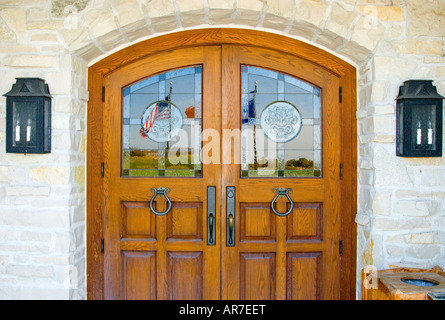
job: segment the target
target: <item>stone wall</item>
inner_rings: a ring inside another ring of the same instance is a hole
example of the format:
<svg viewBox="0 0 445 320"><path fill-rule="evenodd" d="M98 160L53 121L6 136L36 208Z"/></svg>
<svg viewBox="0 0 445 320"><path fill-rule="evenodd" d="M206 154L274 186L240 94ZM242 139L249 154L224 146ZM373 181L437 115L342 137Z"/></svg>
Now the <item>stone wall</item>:
<svg viewBox="0 0 445 320"><path fill-rule="evenodd" d="M5 97L0 97L0 299L82 299L86 298L85 250L86 208L85 168L87 77L88 66L121 48L151 37L191 28L236 27L255 29L277 33L305 41L333 53L357 67L358 73L358 211L357 268L372 264L380 269L394 265L430 268L437 264L445 269L445 173L444 158L416 159L399 158L395 156L395 100L400 85L407 79L434 79L440 94L445 95L445 1L439 0L165 0L1 0L0 5L0 94L8 92L17 77L41 77L48 83L53 97L53 152L48 155L18 155L5 153Z"/></svg>

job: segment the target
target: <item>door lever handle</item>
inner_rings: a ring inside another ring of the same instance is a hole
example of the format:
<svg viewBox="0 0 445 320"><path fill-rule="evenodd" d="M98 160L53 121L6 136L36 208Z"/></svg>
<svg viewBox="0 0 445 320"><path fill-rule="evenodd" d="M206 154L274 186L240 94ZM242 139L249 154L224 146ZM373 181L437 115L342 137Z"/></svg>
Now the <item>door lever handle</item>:
<svg viewBox="0 0 445 320"><path fill-rule="evenodd" d="M235 246L235 203L236 205L235 198L235 187L227 187L226 190L226 226L227 224L226 231L226 245L227 247L231 247Z"/></svg>
<svg viewBox="0 0 445 320"><path fill-rule="evenodd" d="M208 244L211 245L215 244L215 241L213 233L214 225L214 217L213 213L210 213L208 219L208 225L209 231Z"/></svg>
<svg viewBox="0 0 445 320"><path fill-rule="evenodd" d="M229 214L228 223L228 230L229 228L228 237L228 246L232 246L234 245L233 240L233 229L234 225L233 216L232 214Z"/></svg>
<svg viewBox="0 0 445 320"><path fill-rule="evenodd" d="M207 245L216 245L215 232L216 234L216 226L215 222L216 218L215 213L216 215L216 187L214 186L208 186L207 189Z"/></svg>

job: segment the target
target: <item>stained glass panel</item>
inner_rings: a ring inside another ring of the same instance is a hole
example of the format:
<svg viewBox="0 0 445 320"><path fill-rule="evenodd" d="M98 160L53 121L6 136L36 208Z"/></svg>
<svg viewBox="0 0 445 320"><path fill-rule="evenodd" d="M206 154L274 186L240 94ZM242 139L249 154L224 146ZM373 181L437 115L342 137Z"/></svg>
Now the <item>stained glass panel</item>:
<svg viewBox="0 0 445 320"><path fill-rule="evenodd" d="M241 171L242 177L321 177L321 90L317 87L294 77L266 69L243 65L241 70L242 74L242 90L241 94L242 106L241 118L242 126Z"/></svg>
<svg viewBox="0 0 445 320"><path fill-rule="evenodd" d="M149 77L123 89L122 158L122 176L152 177L169 176L201 177L201 110L202 66L194 66L174 70Z"/></svg>

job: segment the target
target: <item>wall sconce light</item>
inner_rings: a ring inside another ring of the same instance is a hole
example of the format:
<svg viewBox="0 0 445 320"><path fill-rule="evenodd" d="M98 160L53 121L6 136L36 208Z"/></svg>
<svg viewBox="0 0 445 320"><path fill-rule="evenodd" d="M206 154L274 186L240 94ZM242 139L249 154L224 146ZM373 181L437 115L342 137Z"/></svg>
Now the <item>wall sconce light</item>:
<svg viewBox="0 0 445 320"><path fill-rule="evenodd" d="M42 154L51 152L51 97L48 86L42 79L36 78L17 78L10 92L3 95L7 98L6 107L6 153L26 153Z"/></svg>
<svg viewBox="0 0 445 320"><path fill-rule="evenodd" d="M397 156L406 157L442 157L442 135L443 111L442 100L445 98L438 94L436 89L433 85L431 80L410 80L405 82L400 88L397 99L396 122L396 152Z"/></svg>

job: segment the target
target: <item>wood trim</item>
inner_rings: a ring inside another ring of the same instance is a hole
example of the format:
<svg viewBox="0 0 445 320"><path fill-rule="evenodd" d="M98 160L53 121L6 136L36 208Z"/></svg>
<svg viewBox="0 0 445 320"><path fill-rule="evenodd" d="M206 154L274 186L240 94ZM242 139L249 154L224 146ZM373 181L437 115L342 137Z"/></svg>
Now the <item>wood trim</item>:
<svg viewBox="0 0 445 320"><path fill-rule="evenodd" d="M355 299L356 283L356 226L354 221L357 210L357 151L356 102L357 98L356 85L356 69L344 61L321 49L300 41L283 36L254 30L248 30L224 28L217 28L185 31L158 37L144 41L124 49L109 56L96 63L89 68L88 79L88 85L90 96L88 104L87 137L88 144L87 149L87 281L88 299L103 299L103 257L101 253L101 240L103 232L103 180L101 176L101 163L103 158L102 141L102 91L104 76L128 64L152 54L183 47L189 47L227 44L267 48L281 51L299 57L323 67L340 77L340 84L343 88L343 99L341 113L342 121L342 145L347 147L341 151L341 161L343 165L343 179L341 183L341 237L343 244L343 253L341 257L341 299Z"/></svg>

